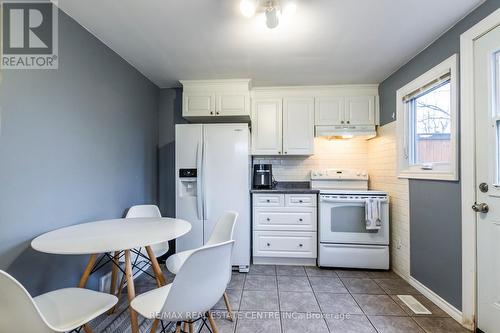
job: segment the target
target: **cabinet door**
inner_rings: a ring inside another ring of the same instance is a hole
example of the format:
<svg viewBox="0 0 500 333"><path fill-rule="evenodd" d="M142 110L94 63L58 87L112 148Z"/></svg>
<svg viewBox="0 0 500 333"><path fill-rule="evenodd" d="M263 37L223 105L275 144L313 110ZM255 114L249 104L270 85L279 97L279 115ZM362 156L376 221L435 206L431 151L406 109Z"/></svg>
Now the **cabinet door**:
<svg viewBox="0 0 500 333"><path fill-rule="evenodd" d="M211 116L215 115L215 94L208 92L192 92L188 93L184 93L183 102L183 117L190 117Z"/></svg>
<svg viewBox="0 0 500 333"><path fill-rule="evenodd" d="M375 96L356 96L354 97L346 97L345 101L346 109L346 115L345 119L347 124L358 125L375 125L375 108L374 110Z"/></svg>
<svg viewBox="0 0 500 333"><path fill-rule="evenodd" d="M311 155L314 151L314 102L313 98L297 98L285 98L283 103L283 153L287 155Z"/></svg>
<svg viewBox="0 0 500 333"><path fill-rule="evenodd" d="M221 116L249 116L249 96L244 94L237 94L225 93L223 94L217 94L217 102L216 115Z"/></svg>
<svg viewBox="0 0 500 333"><path fill-rule="evenodd" d="M339 125L343 124L344 118L344 106L345 104L344 97L316 97L315 102L315 125Z"/></svg>
<svg viewBox="0 0 500 333"><path fill-rule="evenodd" d="M282 152L282 99L258 99L254 101L252 109L252 149L253 155L280 155Z"/></svg>

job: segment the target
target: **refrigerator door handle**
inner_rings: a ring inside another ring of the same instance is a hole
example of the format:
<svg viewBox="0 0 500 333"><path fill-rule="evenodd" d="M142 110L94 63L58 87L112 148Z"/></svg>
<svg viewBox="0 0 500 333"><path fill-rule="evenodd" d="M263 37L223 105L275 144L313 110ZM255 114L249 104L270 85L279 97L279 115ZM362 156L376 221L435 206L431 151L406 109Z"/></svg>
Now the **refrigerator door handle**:
<svg viewBox="0 0 500 333"><path fill-rule="evenodd" d="M205 220L208 219L208 209L206 200L205 185L205 171L206 163L207 143L205 139L203 141L202 166L202 188L203 208L203 216Z"/></svg>
<svg viewBox="0 0 500 333"><path fill-rule="evenodd" d="M197 212L198 220L203 220L202 199L202 166L202 148L200 142L197 143L196 157L197 179L197 199L196 197L197 205Z"/></svg>

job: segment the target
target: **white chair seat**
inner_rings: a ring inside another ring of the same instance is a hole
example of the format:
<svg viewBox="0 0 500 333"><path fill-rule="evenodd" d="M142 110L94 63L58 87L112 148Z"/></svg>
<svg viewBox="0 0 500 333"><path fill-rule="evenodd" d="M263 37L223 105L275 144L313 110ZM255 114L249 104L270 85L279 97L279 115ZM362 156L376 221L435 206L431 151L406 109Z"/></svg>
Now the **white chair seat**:
<svg viewBox="0 0 500 333"><path fill-rule="evenodd" d="M160 313L164 305L171 288L172 283L162 287L146 292L137 296L132 300L131 305L133 309L146 318L153 319L157 316L155 315Z"/></svg>
<svg viewBox="0 0 500 333"><path fill-rule="evenodd" d="M168 270L172 273L176 275L179 271L181 267L185 262L187 259L196 249L192 249L194 250L189 250L180 252L172 255L168 257L165 263Z"/></svg>
<svg viewBox="0 0 500 333"><path fill-rule="evenodd" d="M49 325L53 328L60 332L70 331L81 326L100 315L115 305L118 300L114 295L106 294L86 289L78 288L67 288L46 293L34 298L33 299L39 310Z"/></svg>

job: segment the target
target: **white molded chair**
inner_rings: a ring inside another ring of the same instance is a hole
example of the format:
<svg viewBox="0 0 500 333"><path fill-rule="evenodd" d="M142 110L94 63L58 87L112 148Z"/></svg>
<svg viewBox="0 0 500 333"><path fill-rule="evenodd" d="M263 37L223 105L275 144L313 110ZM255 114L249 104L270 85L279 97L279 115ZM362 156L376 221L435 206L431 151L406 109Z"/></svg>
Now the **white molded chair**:
<svg viewBox="0 0 500 333"><path fill-rule="evenodd" d="M162 217L161 213L159 209L156 205L136 205L131 207L130 207L126 215L126 218L160 218ZM169 245L167 241L159 244L151 245L151 248L156 257L159 257L167 253L169 249ZM141 253L147 258L147 253L145 249L141 249ZM134 261L134 257L132 257L131 261ZM120 260L124 261L124 257Z"/></svg>
<svg viewBox="0 0 500 333"><path fill-rule="evenodd" d="M211 234L209 239L204 246L210 246L216 244L233 240L233 236L235 224L238 217L238 213L233 211L227 211L218 220ZM174 274L177 274L189 256L198 249L191 250L183 251L170 256L166 261L166 266L169 271ZM224 291L223 296L231 320L233 320L233 315L227 294ZM227 278L227 283L229 283L231 278L231 271L230 271Z"/></svg>
<svg viewBox="0 0 500 333"><path fill-rule="evenodd" d="M0 303L0 332L19 333L29 332L34 333L46 333L76 331L93 319L102 314L114 306L118 300L116 296L81 288L67 288L49 292L33 298L19 282L7 273L0 269L0 292L2 296Z"/></svg>
<svg viewBox="0 0 500 333"><path fill-rule="evenodd" d="M224 292L228 283L227 276L231 274L231 258L234 241L230 241L202 247L193 251L182 266L171 284L144 293L134 298L131 303L132 308L144 317L151 319L160 319L163 333L165 330L164 321L176 322L176 332L180 332L182 322L188 323L191 331L193 321L202 320L204 326L208 318L213 332L218 332L209 310L216 304ZM156 330L156 324L152 328Z"/></svg>

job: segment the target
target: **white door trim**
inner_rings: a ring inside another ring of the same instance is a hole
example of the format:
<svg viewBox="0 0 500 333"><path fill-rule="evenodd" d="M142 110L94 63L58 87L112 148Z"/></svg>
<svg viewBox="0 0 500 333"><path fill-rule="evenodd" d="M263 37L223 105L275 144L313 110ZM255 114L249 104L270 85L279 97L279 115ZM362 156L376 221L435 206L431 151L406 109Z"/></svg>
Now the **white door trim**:
<svg viewBox="0 0 500 333"><path fill-rule="evenodd" d="M477 305L476 270L477 266L476 259L476 244L477 240L476 227L476 214L471 208L475 201L476 194L475 153L475 121L474 98L474 41L500 25L500 8L461 35L460 42L460 60L461 110L460 114L461 168L462 224L462 315L463 325L471 329L475 329L477 317Z"/></svg>

